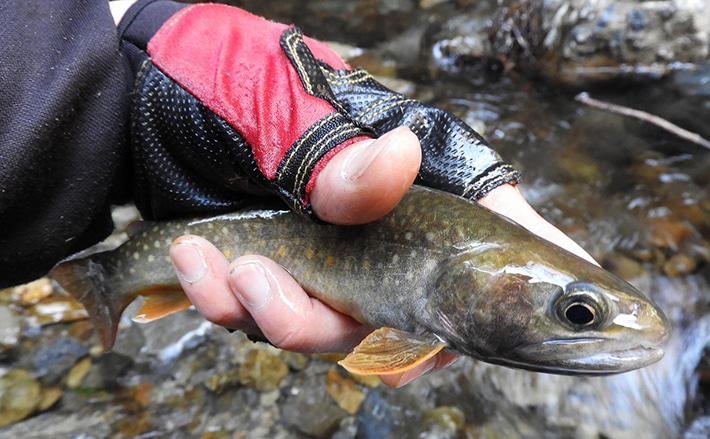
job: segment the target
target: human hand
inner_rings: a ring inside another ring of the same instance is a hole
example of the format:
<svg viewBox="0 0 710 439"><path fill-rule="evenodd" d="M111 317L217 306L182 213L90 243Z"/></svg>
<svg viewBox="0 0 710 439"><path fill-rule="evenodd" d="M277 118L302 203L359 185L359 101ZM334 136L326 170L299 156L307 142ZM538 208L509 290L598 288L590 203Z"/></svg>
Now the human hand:
<svg viewBox="0 0 710 439"><path fill-rule="evenodd" d="M229 262L216 247L200 237L187 236L177 239L170 250L182 287L199 312L214 323L264 337L277 347L300 352L337 352L350 351L373 329L329 307L317 299L310 297L282 267L267 258L251 255ZM417 138L407 128L398 128L376 140L357 143L335 156L319 175L312 195L314 210L323 220L340 224L353 224L369 222L383 215L396 205L416 177L421 154ZM589 256L569 238L538 215L512 185L504 184L480 200L481 204L511 217L534 232L590 260ZM426 373L445 367L458 357L449 353L443 352L403 374L381 376L384 383L397 388Z"/></svg>

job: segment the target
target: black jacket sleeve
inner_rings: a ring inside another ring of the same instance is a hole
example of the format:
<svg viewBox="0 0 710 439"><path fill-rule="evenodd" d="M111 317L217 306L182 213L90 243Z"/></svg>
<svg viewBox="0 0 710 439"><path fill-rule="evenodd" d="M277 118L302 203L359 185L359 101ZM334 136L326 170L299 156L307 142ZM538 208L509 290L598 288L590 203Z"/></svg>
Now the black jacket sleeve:
<svg viewBox="0 0 710 439"><path fill-rule="evenodd" d="M124 200L124 194L116 193L116 188L127 187L116 180L127 179L127 110L126 97L132 81L128 65L120 53L116 28L106 2L91 0L6 0L0 3L0 81L2 88L0 95L0 287L17 284L42 275L61 258L101 240L111 232L110 203Z"/></svg>

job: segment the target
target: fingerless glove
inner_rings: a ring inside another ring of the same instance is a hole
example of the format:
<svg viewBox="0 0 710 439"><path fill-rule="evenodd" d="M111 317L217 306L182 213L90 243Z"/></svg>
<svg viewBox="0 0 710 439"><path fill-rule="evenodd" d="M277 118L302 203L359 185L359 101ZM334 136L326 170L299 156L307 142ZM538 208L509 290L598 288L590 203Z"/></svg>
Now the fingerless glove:
<svg viewBox="0 0 710 439"><path fill-rule="evenodd" d="M278 195L294 210L315 219L308 199L317 174L335 154L356 141L381 135L397 126L408 126L420 140L424 157L417 183L459 194L475 200L502 183L517 181L518 175L478 134L452 114L405 97L382 86L364 70L351 68L325 45L302 35L296 28L269 21L233 7L211 4L185 6L161 0L136 3L120 25L125 54L130 55L136 74L131 110L131 138L135 178L135 200L145 217L158 219L187 214L231 210L264 195Z"/></svg>

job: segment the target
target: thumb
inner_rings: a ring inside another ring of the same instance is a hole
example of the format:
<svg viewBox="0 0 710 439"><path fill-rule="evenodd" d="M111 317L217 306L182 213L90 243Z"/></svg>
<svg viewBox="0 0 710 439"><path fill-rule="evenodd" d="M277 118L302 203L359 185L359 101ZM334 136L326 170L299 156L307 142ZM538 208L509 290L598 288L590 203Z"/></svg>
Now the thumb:
<svg viewBox="0 0 710 439"><path fill-rule="evenodd" d="M311 194L311 203L314 211L319 218L327 222L338 224L361 224L375 220L390 211L400 200L416 178L421 162L421 149L418 139L408 128L399 127L374 140L367 140L353 144L333 157L318 176Z"/></svg>

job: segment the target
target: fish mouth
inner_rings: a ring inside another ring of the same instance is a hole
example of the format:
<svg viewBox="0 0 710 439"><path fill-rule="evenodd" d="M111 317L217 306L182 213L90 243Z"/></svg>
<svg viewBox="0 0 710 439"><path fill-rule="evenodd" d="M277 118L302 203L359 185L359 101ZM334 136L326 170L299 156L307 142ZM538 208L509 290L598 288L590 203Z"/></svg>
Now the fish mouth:
<svg viewBox="0 0 710 439"><path fill-rule="evenodd" d="M557 340L527 345L517 349L514 356L518 358L504 360L506 365L540 372L570 375L608 375L621 373L645 367L661 360L664 355L664 350L656 346L639 345L631 347L626 346L615 349L610 346L601 347L610 341L599 337L588 339Z"/></svg>

